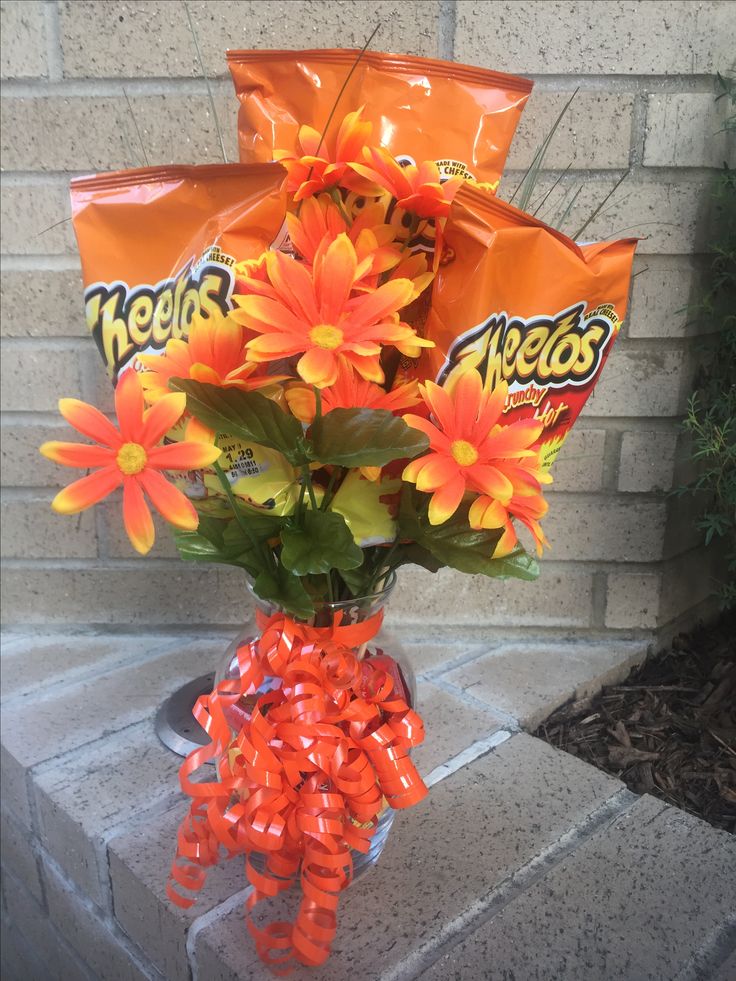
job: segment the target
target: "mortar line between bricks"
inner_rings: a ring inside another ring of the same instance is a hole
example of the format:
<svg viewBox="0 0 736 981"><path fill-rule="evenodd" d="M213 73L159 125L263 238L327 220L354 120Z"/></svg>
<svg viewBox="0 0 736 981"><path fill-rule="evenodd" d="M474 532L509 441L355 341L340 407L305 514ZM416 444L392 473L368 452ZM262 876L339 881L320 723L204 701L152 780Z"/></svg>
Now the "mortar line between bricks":
<svg viewBox="0 0 736 981"><path fill-rule="evenodd" d="M521 727L518 719L506 711L491 703L476 698L465 691L441 678L433 679L433 684L447 693L451 694L470 707L490 712L497 717L500 722L513 732L519 732Z"/></svg>
<svg viewBox="0 0 736 981"><path fill-rule="evenodd" d="M44 15L46 34L46 49L48 70L49 74L48 79L49 83L53 84L61 82L63 78L63 62L58 5L57 0L47 0L44 6Z"/></svg>
<svg viewBox="0 0 736 981"><path fill-rule="evenodd" d="M424 779L425 786L430 789L455 773L460 769L466 766L491 752L514 735L517 730L511 731L499 728L495 730L486 737L475 742L449 760L433 769Z"/></svg>
<svg viewBox="0 0 736 981"><path fill-rule="evenodd" d="M456 0L440 0L438 19L438 46L439 58L449 61L454 60L454 54L456 30L457 8Z"/></svg>
<svg viewBox="0 0 736 981"><path fill-rule="evenodd" d="M672 981L700 981L704 978L711 977L716 971L736 949L736 912L723 923L714 928Z"/></svg>
<svg viewBox="0 0 736 981"><path fill-rule="evenodd" d="M454 919L440 928L436 937L405 957L403 962L381 976L381 981L414 981L445 955L482 927L523 893L537 883L592 837L612 823L633 806L639 798L624 788L615 793L547 847Z"/></svg>

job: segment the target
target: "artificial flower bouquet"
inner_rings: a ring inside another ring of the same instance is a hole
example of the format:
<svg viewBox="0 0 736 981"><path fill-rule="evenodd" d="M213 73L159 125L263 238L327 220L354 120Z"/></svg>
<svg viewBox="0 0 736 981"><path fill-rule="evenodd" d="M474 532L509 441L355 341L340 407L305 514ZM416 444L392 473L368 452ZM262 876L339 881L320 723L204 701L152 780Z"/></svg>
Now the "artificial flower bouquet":
<svg viewBox="0 0 736 981"><path fill-rule="evenodd" d="M72 182L73 217L83 262L87 321L114 383L118 426L94 406L63 398L61 415L94 444L46 443L42 453L63 465L94 469L55 497L54 510L74 514L122 487L123 519L133 548L144 554L154 545L154 527L147 499L175 529L176 544L184 560L225 563L243 569L258 603L258 636L237 646L233 668L194 709L211 742L186 758L180 778L193 803L180 829L168 895L185 907L220 857L246 856L249 926L261 957L277 970L325 962L336 930L338 898L391 811L416 804L427 793L409 754L424 736L408 677L387 651L370 646L382 621L381 599L403 564L534 580L538 563L517 538L521 528L538 554L547 543L542 528L550 466L597 379L624 317L634 240L581 245L494 196L509 144L532 84L520 78L424 59L344 51L260 52L228 54L239 98L240 165L150 168L78 179ZM250 914L254 906L287 890L299 877L302 897L294 920L261 927ZM204 762L216 763L216 778L201 776Z"/></svg>

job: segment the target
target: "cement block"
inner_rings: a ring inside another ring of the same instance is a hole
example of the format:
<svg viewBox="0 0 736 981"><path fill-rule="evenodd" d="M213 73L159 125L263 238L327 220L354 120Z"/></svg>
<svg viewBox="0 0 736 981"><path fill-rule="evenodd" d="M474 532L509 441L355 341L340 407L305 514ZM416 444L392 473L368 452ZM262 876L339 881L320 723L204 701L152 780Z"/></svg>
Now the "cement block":
<svg viewBox="0 0 736 981"><path fill-rule="evenodd" d="M606 434L605 430L575 428L570 431L550 472L555 482L550 486L556 491L571 491L575 492L600 490L603 485L604 454Z"/></svg>
<svg viewBox="0 0 736 981"><path fill-rule="evenodd" d="M670 350L632 351L622 345L614 348L595 388L583 411L585 417L637 416L667 417L676 416L683 412L691 386L694 369L693 360L685 350Z"/></svg>
<svg viewBox="0 0 736 981"><path fill-rule="evenodd" d="M76 246L71 225L67 183L19 183L5 179L2 183L2 198L0 202L0 217L3 228L3 253L11 255L55 255L76 253Z"/></svg>
<svg viewBox="0 0 736 981"><path fill-rule="evenodd" d="M697 5L681 0L640 3L630 0L602 4L594 0L575 0L563 4L552 0L507 0L489 6L472 0L458 0L454 55L457 60L490 66L503 71L540 74L567 74L574 71L584 74L645 75L713 74L731 61L736 38L728 1Z"/></svg>
<svg viewBox="0 0 736 981"><path fill-rule="evenodd" d="M166 625L229 624L236 627L246 619L250 611L244 576L240 569L206 568L199 564L174 563L149 567L144 557L139 557L140 567L96 565L87 569L39 568L5 569L2 579L2 614L4 623L40 624L147 625Z"/></svg>
<svg viewBox="0 0 736 981"><path fill-rule="evenodd" d="M82 387L82 373L90 360L86 355L96 353L86 345L82 348L49 348L41 342L7 342L3 345L2 368L2 401L0 405L3 411L25 411L56 412L59 398L68 396L80 398Z"/></svg>
<svg viewBox="0 0 736 981"><path fill-rule="evenodd" d="M437 55L436 30L439 6L438 0L413 0L404 3L393 0L374 0L370 3L326 4L308 0L280 0L264 5L256 0L213 5L199 0L189 6L208 76L226 75L225 51L229 48L274 48L361 47L380 21L380 50ZM109 5L75 0L61 4L61 34L65 76L70 77L143 77L202 77L186 17L179 8L163 0L146 0ZM161 37L167 38L165 47L157 43Z"/></svg>
<svg viewBox="0 0 736 981"><path fill-rule="evenodd" d="M15 977L11 975L8 981L92 981L92 977L84 964L55 928L44 911L21 883L6 871L3 877L3 894L9 923L21 953L18 966L23 972Z"/></svg>
<svg viewBox="0 0 736 981"><path fill-rule="evenodd" d="M574 169L609 169L628 166L631 135L632 94L615 94L604 92L578 92L559 124L545 155L545 168L563 170L569 165ZM573 93L574 86L567 92L533 91L522 116L506 165L509 170L524 170L530 165L534 156ZM535 211L535 200L543 198L541 193L532 199L531 212Z"/></svg>
<svg viewBox="0 0 736 981"><path fill-rule="evenodd" d="M641 574L626 572L610 572L607 577L605 625L611 628L651 628L656 627L662 583L661 575L656 573Z"/></svg>
<svg viewBox="0 0 736 981"><path fill-rule="evenodd" d="M86 96L2 99L2 126L6 136L3 145L3 159L7 168L17 170L47 170L98 171L144 166L146 159L151 166L171 163L198 164L223 162L216 124L207 93L195 94L129 95L129 102L122 96ZM216 112L230 162L238 160L237 137L237 103L230 86L223 83L217 85ZM92 118L96 124L91 130L88 121Z"/></svg>
<svg viewBox="0 0 736 981"><path fill-rule="evenodd" d="M63 761L53 761L34 776L34 787L41 827L40 832L44 846L66 874L86 896L102 908L108 904L109 880L105 844L127 820L140 819L151 808L161 808L181 797L177 775L182 760L161 745L154 733L150 719L121 733L109 737Z"/></svg>
<svg viewBox="0 0 736 981"><path fill-rule="evenodd" d="M664 256L646 255L635 257L630 311L627 317L627 333L630 338L654 337L661 338L690 336L696 333L699 326L695 319L691 308L697 299L699 272L697 260L686 256ZM700 327L707 329L707 323Z"/></svg>
<svg viewBox="0 0 736 981"><path fill-rule="evenodd" d="M30 497L9 498L5 495L0 506L2 517L2 553L4 558L38 559L67 558L97 558L97 542L94 513L90 510L75 516L75 520L65 520L51 510L50 503L54 493L50 492L42 496L37 494Z"/></svg>
<svg viewBox="0 0 736 981"><path fill-rule="evenodd" d="M727 114L727 98L722 98L716 101L714 93L669 93L649 95L647 101L646 133L643 162L645 166L678 167L720 167L733 157L734 149L728 146L727 135L724 125Z"/></svg>
<svg viewBox="0 0 736 981"><path fill-rule="evenodd" d="M239 860L225 861L211 871L194 907L185 911L171 903L166 894L166 887L171 866L176 850L176 837L179 824L187 814L187 803L182 796L176 807L147 821L133 831L112 839L108 845L115 917L125 932L148 956L168 981L189 981L190 971L186 948L187 932L193 921L248 886L243 862Z"/></svg>
<svg viewBox="0 0 736 981"><path fill-rule="evenodd" d="M417 708L425 723L425 741L412 752L412 758L421 776L426 777L436 768L449 761L476 742L486 738L504 726L503 720L481 706L466 703L452 693L442 690L430 682L422 680L418 684Z"/></svg>
<svg viewBox="0 0 736 981"><path fill-rule="evenodd" d="M718 579L723 578L724 570L719 566L717 553L714 549L702 547L683 554L664 563L662 567L662 585L658 624L663 626L693 608L713 595Z"/></svg>
<svg viewBox="0 0 736 981"><path fill-rule="evenodd" d="M736 906L736 844L732 837L677 809L646 796L600 832L582 843L574 852L421 975L429 981L486 976L482 973L492 964L494 976L539 981L564 977L567 981L657 979L677 977L706 938L731 917Z"/></svg>
<svg viewBox="0 0 736 981"><path fill-rule="evenodd" d="M149 981L151 973L138 964L139 955L134 952L129 942L119 930L116 934L102 921L92 905L84 900L75 892L73 884L63 879L48 863L43 870L48 898L50 920L67 942L86 963L95 977L109 981Z"/></svg>
<svg viewBox="0 0 736 981"><path fill-rule="evenodd" d="M485 626L517 626L522 619L527 625L550 626L584 626L590 623L592 581L589 571L571 567L561 567L548 564L536 582L502 581L480 576L470 576L448 569L432 574L415 567L402 567L399 588L391 603L392 623L431 626L432 624Z"/></svg>
<svg viewBox="0 0 736 981"><path fill-rule="evenodd" d="M490 642L479 644L458 637L443 639L438 630L428 629L424 635L410 627L404 629L409 632L404 637L404 631L394 631L391 610L389 606L385 622L389 626L387 631L382 630L382 637L386 637L385 649L391 654L396 646L392 641L393 635L397 637L396 644L400 644L416 676L430 673L458 659L464 659L480 655L494 645Z"/></svg>
<svg viewBox="0 0 736 981"><path fill-rule="evenodd" d="M646 653L646 642L611 640L597 642L586 640L577 641L509 643L468 664L450 671L442 676L443 681L470 696L517 718L524 727L532 730L558 707L573 698L579 699L597 692L604 685L625 676L629 668L643 659Z"/></svg>
<svg viewBox="0 0 736 981"><path fill-rule="evenodd" d="M330 978L376 978L378 957L381 971L395 972L411 953L436 939L439 926L451 923L472 905L484 903L496 887L622 787L620 783L528 736L518 735L436 785L421 805L397 815L385 850L374 871L359 880L344 894L338 912L338 931L329 965ZM199 930L194 953L199 976L210 981L241 981L263 977L263 969L248 938L240 907ZM299 970L294 977L305 978L308 972Z"/></svg>
<svg viewBox="0 0 736 981"><path fill-rule="evenodd" d="M85 323L82 280L79 271L71 269L62 271L33 269L33 259L28 259L28 270L3 269L0 279L0 297L3 312L0 333L3 337L88 337L89 333Z"/></svg>
<svg viewBox="0 0 736 981"><path fill-rule="evenodd" d="M548 555L556 560L591 560L643 562L661 558L666 517L666 506L664 502L630 502L609 496L595 495L590 496L554 494L550 493L547 497L551 508L543 523L544 528L551 545Z"/></svg>
<svg viewBox="0 0 736 981"><path fill-rule="evenodd" d="M669 491L672 487L675 462L675 453L678 436L677 431L673 426L673 430L635 431L623 433L618 478L618 486L620 491L649 493L659 491Z"/></svg>
<svg viewBox="0 0 736 981"><path fill-rule="evenodd" d="M3 487L58 487L68 482L71 470L53 463L40 455L38 448L44 442L50 440L66 440L70 438L69 427L60 418L59 422L37 423L26 419L22 421L14 420L3 420L0 432L0 454L2 481Z"/></svg>
<svg viewBox="0 0 736 981"><path fill-rule="evenodd" d="M39 904L44 905L44 898L38 862L28 830L13 817L9 811L4 809L0 815L0 826L1 844L0 849L3 871L9 870L20 881Z"/></svg>
<svg viewBox="0 0 736 981"><path fill-rule="evenodd" d="M14 924L2 910L4 914L0 923L0 975L7 981L45 981L45 969Z"/></svg>
<svg viewBox="0 0 736 981"><path fill-rule="evenodd" d="M4 39L0 61L0 73L3 79L20 79L38 77L46 77L48 73L46 54L47 48L45 6L40 0L5 0L0 6L0 31Z"/></svg>

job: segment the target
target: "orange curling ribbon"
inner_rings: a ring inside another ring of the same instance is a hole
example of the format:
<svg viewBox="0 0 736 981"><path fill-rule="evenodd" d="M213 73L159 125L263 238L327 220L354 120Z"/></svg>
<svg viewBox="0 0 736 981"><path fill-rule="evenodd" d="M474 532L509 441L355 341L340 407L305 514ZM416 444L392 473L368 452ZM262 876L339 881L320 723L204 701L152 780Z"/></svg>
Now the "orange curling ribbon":
<svg viewBox="0 0 736 981"><path fill-rule="evenodd" d="M182 789L192 798L189 812L180 827L167 893L174 904L187 909L196 901L190 894L204 886L206 871L224 857L245 855L247 878L252 887L246 902L247 925L262 960L277 974L288 973L294 962L314 967L326 962L336 930L339 895L352 882L353 851L368 852L383 807L405 808L420 802L428 791L407 754L424 739L424 724L403 697L386 667L394 663L384 655L360 660L354 651L376 635L382 621L382 612L358 624L343 624L339 613L330 627L311 627L278 613L269 617L258 612L259 639L238 648L239 679L222 681L210 695L200 697L193 713L210 737L209 744L190 753L179 770ZM301 897L295 922L276 921L260 928L252 920L254 906L289 889L300 875ZM216 763L219 780L196 782L192 775L210 759ZM245 696L258 696L249 715L238 708L239 730L233 738L234 711ZM253 853L266 856L259 869L252 861Z"/></svg>

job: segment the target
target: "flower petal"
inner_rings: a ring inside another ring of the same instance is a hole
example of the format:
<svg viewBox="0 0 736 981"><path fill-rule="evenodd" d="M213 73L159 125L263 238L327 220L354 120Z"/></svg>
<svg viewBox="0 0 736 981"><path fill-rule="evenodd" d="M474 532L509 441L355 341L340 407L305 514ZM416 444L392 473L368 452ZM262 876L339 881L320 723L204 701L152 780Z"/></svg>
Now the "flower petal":
<svg viewBox="0 0 736 981"><path fill-rule="evenodd" d="M58 493L51 503L52 509L61 514L74 514L86 509L95 504L107 496L122 483L123 477L117 465L113 464L90 474L72 483Z"/></svg>
<svg viewBox="0 0 736 981"><path fill-rule="evenodd" d="M448 520L455 512L461 503L466 488L465 479L458 474L442 488L433 494L428 509L428 517L431 525L441 524Z"/></svg>
<svg viewBox="0 0 736 981"><path fill-rule="evenodd" d="M141 443L147 448L155 446L166 433L178 422L186 408L186 395L182 393L172 393L163 397L144 413L141 437Z"/></svg>
<svg viewBox="0 0 736 981"><path fill-rule="evenodd" d="M332 351L319 348L312 348L301 357L297 364L297 371L302 379L309 384L322 388L334 384L338 375L338 360Z"/></svg>
<svg viewBox="0 0 736 981"><path fill-rule="evenodd" d="M144 403L143 392L140 380L136 371L130 368L119 377L115 391L115 406L121 435L124 442L140 442L143 429L143 419Z"/></svg>
<svg viewBox="0 0 736 981"><path fill-rule="evenodd" d="M39 450L42 455L53 462L66 466L85 468L109 466L115 462L115 451L107 447L55 441L43 443Z"/></svg>
<svg viewBox="0 0 736 981"><path fill-rule="evenodd" d="M513 494L513 484L505 474L495 466L477 463L467 469L466 473L470 483L477 491L499 501L503 504L508 504Z"/></svg>
<svg viewBox="0 0 736 981"><path fill-rule="evenodd" d="M148 465L157 470L181 470L185 471L196 470L209 466L221 456L221 449L210 442L194 441L183 441L176 443L172 443L150 450L148 456Z"/></svg>
<svg viewBox="0 0 736 981"><path fill-rule="evenodd" d="M106 446L117 449L123 441L120 434L113 424L95 407L80 400L69 398L62 398L58 404L59 410L64 419L80 433Z"/></svg>
<svg viewBox="0 0 736 981"><path fill-rule="evenodd" d="M153 504L165 519L176 527L186 530L195 530L198 525L198 518L197 513L189 499L158 472L148 467L137 477Z"/></svg>
<svg viewBox="0 0 736 981"><path fill-rule="evenodd" d="M419 491L426 492L434 492L458 475L459 467L449 455L432 454L425 464L417 474L416 486Z"/></svg>
<svg viewBox="0 0 736 981"><path fill-rule="evenodd" d="M143 555L149 552L154 543L155 533L152 517L139 482L135 477L126 477L123 486L123 521L129 539L136 551Z"/></svg>

